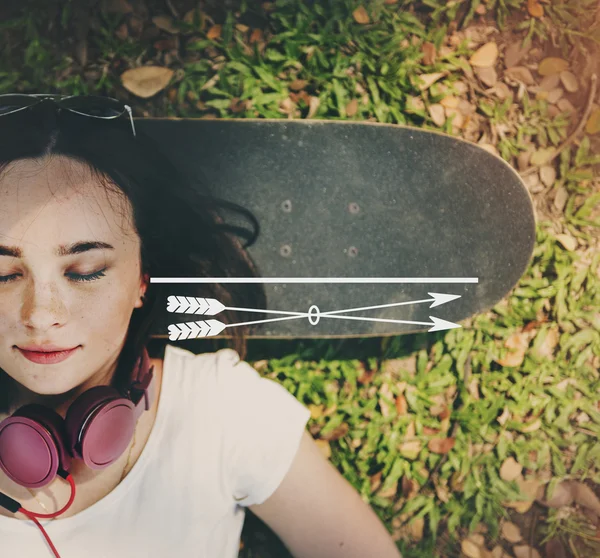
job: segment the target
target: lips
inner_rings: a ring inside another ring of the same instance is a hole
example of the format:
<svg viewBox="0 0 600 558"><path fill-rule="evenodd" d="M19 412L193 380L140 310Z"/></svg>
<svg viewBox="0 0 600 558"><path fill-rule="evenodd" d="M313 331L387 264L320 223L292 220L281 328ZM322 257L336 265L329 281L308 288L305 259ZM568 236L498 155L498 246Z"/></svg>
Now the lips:
<svg viewBox="0 0 600 558"><path fill-rule="evenodd" d="M79 346L70 349L58 351L32 351L17 347L21 354L30 361L40 364L53 364L61 362L65 360L75 353Z"/></svg>
<svg viewBox="0 0 600 558"><path fill-rule="evenodd" d="M77 347L67 348L69 347L60 347L55 345L47 344L45 345L38 345L22 346L18 346L19 349L30 352L38 352L47 353L68 351L73 349Z"/></svg>

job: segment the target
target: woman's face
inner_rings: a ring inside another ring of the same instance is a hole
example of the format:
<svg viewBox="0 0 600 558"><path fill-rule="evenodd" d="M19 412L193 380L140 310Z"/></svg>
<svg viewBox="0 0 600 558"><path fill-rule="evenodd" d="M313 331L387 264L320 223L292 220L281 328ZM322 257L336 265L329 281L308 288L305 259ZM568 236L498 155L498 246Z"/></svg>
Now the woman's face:
<svg viewBox="0 0 600 558"><path fill-rule="evenodd" d="M60 157L50 163L28 160L17 161L0 180L0 367L19 384L39 395L62 394L79 386L95 385L114 372L119 355L124 345L132 311L142 305L141 297L147 286L141 273L140 240L133 227L129 202L113 192L108 192L86 172L80 163ZM67 349L78 347L66 360L56 363L39 363L30 361L18 348L32 345L53 345ZM81 242L102 243L107 246L70 253L70 248Z"/></svg>

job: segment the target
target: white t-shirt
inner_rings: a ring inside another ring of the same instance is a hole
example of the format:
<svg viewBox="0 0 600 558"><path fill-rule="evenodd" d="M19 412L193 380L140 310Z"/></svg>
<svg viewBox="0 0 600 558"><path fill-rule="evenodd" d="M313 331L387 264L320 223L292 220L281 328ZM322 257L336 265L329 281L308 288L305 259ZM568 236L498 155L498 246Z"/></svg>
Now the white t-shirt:
<svg viewBox="0 0 600 558"><path fill-rule="evenodd" d="M197 355L179 347L167 345L165 349L162 386L156 418L149 438L138 460L124 480L110 493L87 509L68 518L38 519L62 558L163 558L171 555L180 558L237 558L246 506L262 503L275 491L290 468L311 412L276 381L262 377L231 348ZM41 531L33 521L0 516L0 554L7 557L52 558L53 554Z"/></svg>

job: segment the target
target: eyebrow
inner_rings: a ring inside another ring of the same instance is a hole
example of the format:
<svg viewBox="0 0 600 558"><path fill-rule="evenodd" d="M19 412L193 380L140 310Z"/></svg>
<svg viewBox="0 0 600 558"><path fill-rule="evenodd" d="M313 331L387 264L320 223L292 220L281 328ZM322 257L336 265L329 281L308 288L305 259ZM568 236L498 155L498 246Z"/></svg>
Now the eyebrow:
<svg viewBox="0 0 600 558"><path fill-rule="evenodd" d="M107 249L114 250L113 246L107 243L99 241L82 241L67 245L61 245L55 250L55 254L60 257L78 254L97 249ZM9 256L17 258L22 258L22 252L20 248L0 245L0 256Z"/></svg>

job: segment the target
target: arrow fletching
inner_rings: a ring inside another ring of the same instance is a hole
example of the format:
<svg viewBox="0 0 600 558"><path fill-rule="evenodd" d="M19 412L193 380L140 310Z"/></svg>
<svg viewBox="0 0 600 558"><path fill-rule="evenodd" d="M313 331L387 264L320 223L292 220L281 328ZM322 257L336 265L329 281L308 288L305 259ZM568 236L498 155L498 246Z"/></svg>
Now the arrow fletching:
<svg viewBox="0 0 600 558"><path fill-rule="evenodd" d="M171 295L167 299L167 311L173 313L180 313L206 315L215 315L223 311L226 307L216 299L210 298Z"/></svg>
<svg viewBox="0 0 600 558"><path fill-rule="evenodd" d="M213 336L217 335L227 327L225 324L217 320L207 320L205 321L188 322L168 325L169 339L173 341L191 339Z"/></svg>

